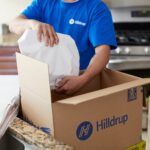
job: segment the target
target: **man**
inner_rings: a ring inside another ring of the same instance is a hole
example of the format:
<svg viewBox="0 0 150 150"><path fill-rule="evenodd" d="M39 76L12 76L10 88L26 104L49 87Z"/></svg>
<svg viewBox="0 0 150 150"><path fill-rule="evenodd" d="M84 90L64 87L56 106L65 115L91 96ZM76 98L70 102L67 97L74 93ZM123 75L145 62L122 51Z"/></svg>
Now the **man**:
<svg viewBox="0 0 150 150"><path fill-rule="evenodd" d="M81 88L87 84L92 78L101 72L108 62L109 60L110 49L114 49L116 46L116 42L114 29L112 21L111 15L106 5L100 0L33 0L31 4L18 16L11 22L9 27L11 31L17 34L22 34L25 30L29 28L38 30L38 34L37 36L40 41L44 39L46 46L55 46L55 44L58 44L59 40L56 33L57 32L70 35L75 41L79 51L80 57L80 69L85 71L83 75L77 76L70 76L66 77L61 81L59 83L57 90L59 92L63 92L67 94L72 94L76 92Z"/></svg>

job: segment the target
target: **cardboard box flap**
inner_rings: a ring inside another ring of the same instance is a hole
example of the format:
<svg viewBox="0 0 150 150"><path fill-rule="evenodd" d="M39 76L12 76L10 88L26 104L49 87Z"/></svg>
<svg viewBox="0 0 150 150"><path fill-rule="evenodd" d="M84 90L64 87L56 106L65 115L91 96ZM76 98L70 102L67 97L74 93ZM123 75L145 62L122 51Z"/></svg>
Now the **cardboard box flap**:
<svg viewBox="0 0 150 150"><path fill-rule="evenodd" d="M43 63L39 61L23 55L18 53L16 53L17 63L19 79L21 88L27 88L41 97L45 99L51 99L49 81L48 68L47 64Z"/></svg>
<svg viewBox="0 0 150 150"><path fill-rule="evenodd" d="M64 99L66 100L57 101L56 103L66 104L71 105L77 105L82 103L87 102L94 99L101 97L107 96L113 94L113 93L117 93L121 91L136 87L150 83L150 78L146 78L144 79L140 79L132 81L118 85L111 87L103 89L93 92L77 96L70 98Z"/></svg>
<svg viewBox="0 0 150 150"><path fill-rule="evenodd" d="M135 80L141 79L142 78L131 75L121 72L113 70L108 69L104 69L101 74L101 87L102 89L113 86L118 85L120 84L129 82Z"/></svg>
<svg viewBox="0 0 150 150"><path fill-rule="evenodd" d="M24 101L29 101L34 104L31 105L35 106L33 98L34 99L36 100L36 105L38 105L42 107L44 107L44 104L49 105L49 108L51 108L48 112L50 118L53 120L51 101L51 96L49 83L49 79L48 68L47 64L43 63L39 61L23 55L18 53L16 53L17 63L18 73L21 90L21 96L25 104L26 102ZM41 106L41 100L43 100L43 106ZM51 129L53 129L53 123L51 123ZM32 97L31 99L30 93L32 93ZM27 96L28 98L28 100L24 100L26 99ZM39 98L39 99L37 98L38 96Z"/></svg>

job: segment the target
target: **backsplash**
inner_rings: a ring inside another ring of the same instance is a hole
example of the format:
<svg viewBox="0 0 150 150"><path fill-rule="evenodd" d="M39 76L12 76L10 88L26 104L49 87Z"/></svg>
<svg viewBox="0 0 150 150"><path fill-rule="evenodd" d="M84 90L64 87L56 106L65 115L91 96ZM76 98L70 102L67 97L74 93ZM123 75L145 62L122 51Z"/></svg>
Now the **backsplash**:
<svg viewBox="0 0 150 150"><path fill-rule="evenodd" d="M7 25L10 21L11 20L21 12L31 1L32 0L0 0L0 5L1 3L0 8L0 24L7 23Z"/></svg>

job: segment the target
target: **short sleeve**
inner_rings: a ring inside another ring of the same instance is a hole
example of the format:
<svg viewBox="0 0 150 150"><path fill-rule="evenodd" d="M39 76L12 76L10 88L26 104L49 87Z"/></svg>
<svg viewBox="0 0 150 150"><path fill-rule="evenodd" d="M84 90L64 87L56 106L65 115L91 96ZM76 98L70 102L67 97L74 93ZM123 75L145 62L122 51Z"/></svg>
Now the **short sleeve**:
<svg viewBox="0 0 150 150"><path fill-rule="evenodd" d="M112 48L110 49L115 49L117 47L116 38L115 34L114 27L111 14L107 6L102 2L100 2L100 3L94 10L91 17L91 20L89 32L89 37L90 41L94 47L96 47L102 45L108 45Z"/></svg>
<svg viewBox="0 0 150 150"><path fill-rule="evenodd" d="M31 4L28 5L30 6L26 6L28 7L24 9L23 12L20 13L25 16L29 19L33 19L41 21L39 20L41 20L42 8L40 0L32 0Z"/></svg>

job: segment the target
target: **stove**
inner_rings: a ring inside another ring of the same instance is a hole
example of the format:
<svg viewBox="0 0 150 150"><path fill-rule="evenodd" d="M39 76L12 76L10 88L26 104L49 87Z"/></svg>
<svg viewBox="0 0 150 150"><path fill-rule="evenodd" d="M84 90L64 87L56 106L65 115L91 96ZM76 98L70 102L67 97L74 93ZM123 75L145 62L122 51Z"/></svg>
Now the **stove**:
<svg viewBox="0 0 150 150"><path fill-rule="evenodd" d="M112 0L106 0L110 2L111 2L111 11L114 23L114 25L116 33L116 37L118 45L118 47L116 50L112 50L111 53L111 57L109 62L108 67L109 68L122 71L126 71L130 70L134 71L139 70L149 70L149 73L150 71L150 1L144 0L143 1L142 5L140 0L136 0L136 3L131 3L131 0L119 0L117 3ZM128 1L130 5L128 5L127 1ZM144 5L144 1L145 1L146 5ZM150 76L150 73L149 74L148 76Z"/></svg>
<svg viewBox="0 0 150 150"><path fill-rule="evenodd" d="M145 77L149 77L150 79L150 0L104 0L108 4L111 9L111 11L113 18L115 28L116 32L116 37L118 45L117 49L111 51L111 55L109 63L107 67L116 70L144 78ZM144 87L144 93L147 98L150 94L150 84L145 86ZM142 122L142 127L144 130L147 126L148 125L143 123L143 122L147 122L147 118ZM143 96L143 106L146 107L147 103L146 99Z"/></svg>
<svg viewBox="0 0 150 150"><path fill-rule="evenodd" d="M142 22L144 23L115 23L116 35L117 40L118 44L119 45L136 46L150 46L150 23Z"/></svg>

